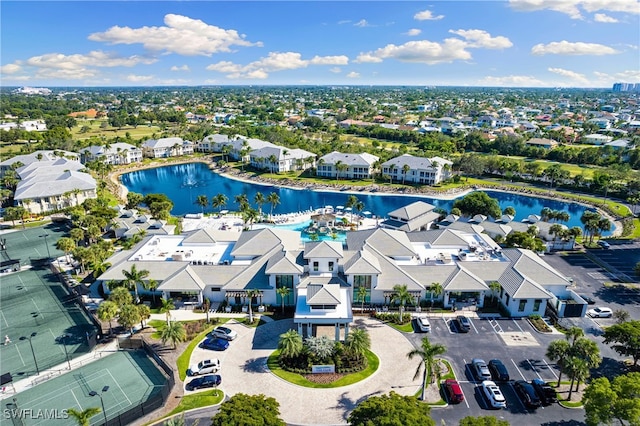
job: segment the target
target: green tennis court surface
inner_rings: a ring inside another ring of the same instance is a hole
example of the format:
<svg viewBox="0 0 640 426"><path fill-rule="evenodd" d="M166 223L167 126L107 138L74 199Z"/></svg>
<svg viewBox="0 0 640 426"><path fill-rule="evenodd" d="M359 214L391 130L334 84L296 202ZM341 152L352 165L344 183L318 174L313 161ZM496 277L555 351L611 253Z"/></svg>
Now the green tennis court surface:
<svg viewBox="0 0 640 426"><path fill-rule="evenodd" d="M11 395L2 401L2 411L14 409L12 397L17 399L18 412L23 413L22 421L25 426L52 425L74 425L78 423L72 418L43 418L42 413L58 413L58 417L65 417L59 414L70 408L82 411L91 407L101 408L100 396L90 396L92 390L101 395L108 420L116 419L119 415L146 401L159 398L167 379L143 351L121 351L104 357L89 364L38 385L17 395ZM91 419L91 425L104 424L104 417L102 412ZM3 419L2 424L11 424L11 420ZM107 385L109 390L101 392ZM30 414L40 412L40 416Z"/></svg>

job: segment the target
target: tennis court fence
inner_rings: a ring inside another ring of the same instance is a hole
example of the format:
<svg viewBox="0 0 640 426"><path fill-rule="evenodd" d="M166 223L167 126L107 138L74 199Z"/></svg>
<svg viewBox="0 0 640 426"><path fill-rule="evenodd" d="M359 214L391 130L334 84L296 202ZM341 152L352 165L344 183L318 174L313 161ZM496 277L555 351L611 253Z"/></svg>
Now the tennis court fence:
<svg viewBox="0 0 640 426"><path fill-rule="evenodd" d="M139 350L144 350L147 355L154 361L167 376L167 380L162 386L159 391L152 392L150 397L134 406L122 411L116 415L109 413L109 417L105 426L123 426L131 423L143 417L164 406L175 384L175 372L159 355L143 338L120 339L121 344L125 340L129 341L125 344L126 349ZM120 349L125 349L122 345Z"/></svg>

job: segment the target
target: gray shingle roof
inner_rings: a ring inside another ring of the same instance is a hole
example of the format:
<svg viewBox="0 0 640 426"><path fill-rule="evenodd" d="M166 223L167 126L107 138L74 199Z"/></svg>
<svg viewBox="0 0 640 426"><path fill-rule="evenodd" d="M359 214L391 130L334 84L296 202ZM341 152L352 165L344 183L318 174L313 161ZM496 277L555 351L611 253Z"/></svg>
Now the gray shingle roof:
<svg viewBox="0 0 640 426"><path fill-rule="evenodd" d="M334 151L319 158L324 161L325 164L336 164L338 161L349 166L356 166L369 167L377 161L378 161L379 157L366 153L355 154L353 153L342 153Z"/></svg>
<svg viewBox="0 0 640 426"><path fill-rule="evenodd" d="M343 252L342 243L335 241L321 241L317 242L306 242L304 249L304 259L319 258L343 258L344 254Z"/></svg>
<svg viewBox="0 0 640 426"><path fill-rule="evenodd" d="M345 263L343 268L345 274L354 274L358 275L367 274L380 274L382 271L378 259L369 251L365 248L353 254Z"/></svg>
<svg viewBox="0 0 640 426"><path fill-rule="evenodd" d="M348 249L356 251L360 250L366 244L374 247L385 256L396 257L412 257L416 255L415 251L408 236L405 232L387 229L377 228L377 229L357 231L347 233L347 237L346 241Z"/></svg>
<svg viewBox="0 0 640 426"><path fill-rule="evenodd" d="M300 233L296 231L285 230L269 228L263 228L263 229L244 231L241 234L231 253L232 256L249 257L258 257L269 251L280 244L285 250L297 250L300 246Z"/></svg>
<svg viewBox="0 0 640 426"><path fill-rule="evenodd" d="M340 296L340 285L336 284L307 284L307 305L336 305L341 303Z"/></svg>
<svg viewBox="0 0 640 426"><path fill-rule="evenodd" d="M14 196L15 200L37 199L54 196L59 196L76 189L83 191L93 191L97 187L95 179L87 173L72 171L60 171L57 174L49 173L41 175L36 173L29 178L19 181Z"/></svg>
<svg viewBox="0 0 640 426"><path fill-rule="evenodd" d="M194 291L196 292L204 289L206 285L189 264L185 268L178 271L174 274L166 279L158 286L158 290L163 291Z"/></svg>
<svg viewBox="0 0 640 426"><path fill-rule="evenodd" d="M268 260L265 273L270 274L303 274L304 268L296 263L296 257L294 253L281 251L283 252L275 254Z"/></svg>
<svg viewBox="0 0 640 426"><path fill-rule="evenodd" d="M428 203L421 201L417 201L415 202L395 210L388 213L388 216L396 218L402 220L407 221L412 220L418 217L426 214L432 211L436 207Z"/></svg>

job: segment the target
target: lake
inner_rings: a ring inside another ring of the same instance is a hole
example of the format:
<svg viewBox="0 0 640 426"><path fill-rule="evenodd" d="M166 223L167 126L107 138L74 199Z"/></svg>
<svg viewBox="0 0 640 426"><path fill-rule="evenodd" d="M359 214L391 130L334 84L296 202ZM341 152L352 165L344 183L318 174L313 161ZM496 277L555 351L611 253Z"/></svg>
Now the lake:
<svg viewBox="0 0 640 426"><path fill-rule="evenodd" d="M130 191L145 195L151 193L164 193L174 202L173 215L182 215L201 212L201 207L194 203L198 195L205 195L210 199L218 193L224 193L229 199L225 209L235 210L239 207L234 202L234 196L245 193L252 206L255 193L262 192L266 196L272 192L278 193L281 203L272 211L276 214L295 212L328 205L335 206L344 206L350 193L294 189L248 183L224 177L211 171L205 163L189 163L142 170L123 174L120 179L123 185ZM519 194L493 191L486 191L488 195L498 200L501 208L512 206L516 209L516 220L521 221L531 214L539 214L543 207L548 207L553 210L567 211L570 215L570 220L566 226L582 226L579 219L585 210L594 210L580 204L527 196ZM357 198L364 203L364 210L383 217L389 212L415 201L420 200L450 211L454 200L442 200L416 195L392 195L356 193ZM205 212L218 211L212 208L210 200ZM271 204L264 204L263 211L270 212Z"/></svg>

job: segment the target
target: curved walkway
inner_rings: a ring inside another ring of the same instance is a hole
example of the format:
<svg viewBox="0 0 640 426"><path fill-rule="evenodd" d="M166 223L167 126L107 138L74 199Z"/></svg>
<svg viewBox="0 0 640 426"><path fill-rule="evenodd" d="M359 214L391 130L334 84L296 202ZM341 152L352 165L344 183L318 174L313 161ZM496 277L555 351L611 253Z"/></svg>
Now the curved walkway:
<svg viewBox="0 0 640 426"><path fill-rule="evenodd" d="M420 378L414 381L413 377L418 364L418 360L409 361L406 355L414 347L400 332L375 320L367 318L356 318L354 322L359 327L365 327L369 331L372 343L372 351L381 359L378 371L363 381L344 387L329 389L315 389L298 386L287 382L272 374L266 367L267 358L276 349L279 335L295 326L291 320L283 320L264 324L257 328L248 328L241 324L231 321L225 325L238 332L238 338L232 341L228 350L221 353L207 351L197 348L192 355L192 363L208 358L219 357L222 365L221 374L223 379L221 389L229 396L239 393L256 394L261 393L275 398L280 404L281 417L289 424L303 425L312 424L335 425L346 424L348 415L359 403L369 397L383 394L393 390L400 395L414 395L421 386ZM201 416L210 418L212 413Z"/></svg>

